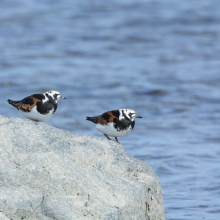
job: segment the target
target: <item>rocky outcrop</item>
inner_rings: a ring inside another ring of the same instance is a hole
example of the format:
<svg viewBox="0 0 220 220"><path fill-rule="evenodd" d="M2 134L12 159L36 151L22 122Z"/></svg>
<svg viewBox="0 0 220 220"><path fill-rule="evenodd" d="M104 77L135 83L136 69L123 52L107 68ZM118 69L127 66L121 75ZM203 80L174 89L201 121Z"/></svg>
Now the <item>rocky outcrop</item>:
<svg viewBox="0 0 220 220"><path fill-rule="evenodd" d="M0 116L0 219L34 219L93 220L160 220L165 219L163 204L163 198L158 177L155 174L150 166L132 157L126 155L125 150L123 146L113 141L92 136L74 135L64 130L58 129L43 123L35 123L29 120L24 120L17 118L7 118Z"/></svg>

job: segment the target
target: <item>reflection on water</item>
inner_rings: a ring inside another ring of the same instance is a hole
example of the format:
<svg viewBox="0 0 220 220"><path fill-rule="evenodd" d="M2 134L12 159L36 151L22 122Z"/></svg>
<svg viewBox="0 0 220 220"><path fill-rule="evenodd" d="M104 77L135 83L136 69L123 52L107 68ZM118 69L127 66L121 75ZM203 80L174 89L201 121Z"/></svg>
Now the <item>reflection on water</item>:
<svg viewBox="0 0 220 220"><path fill-rule="evenodd" d="M38 1L22 0L18 1L1 1L0 26L0 68L1 72L0 81L0 100L2 104L0 115L22 117L17 111L6 103L7 98L18 100L34 93L44 92L50 89L57 89L68 99L58 104L58 109L55 115L45 123L67 130L74 134L85 134L103 137L95 128L93 124L86 121L85 117L100 114L106 111L124 107L133 109L144 118L136 121L135 129L128 136L119 138L120 143L126 147L128 153L151 165L159 176L164 194L164 202L167 219L218 219L220 212L220 173L219 169L220 157L220 113L219 109L220 97L220 61L220 44L219 40L220 32L220 6L217 1L194 0L189 2L168 0L148 1L141 0L117 1L98 1L87 2L66 0L62 1Z"/></svg>

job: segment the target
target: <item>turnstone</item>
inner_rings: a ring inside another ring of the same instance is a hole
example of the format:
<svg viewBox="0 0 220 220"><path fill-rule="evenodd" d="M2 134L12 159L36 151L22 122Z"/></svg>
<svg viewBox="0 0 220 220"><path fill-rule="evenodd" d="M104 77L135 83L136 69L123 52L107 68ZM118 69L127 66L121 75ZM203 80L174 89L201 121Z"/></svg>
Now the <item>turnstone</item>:
<svg viewBox="0 0 220 220"><path fill-rule="evenodd" d="M40 94L34 94L23 99L19 101L15 101L8 99L8 102L20 111L23 116L34 121L38 122L42 122L46 120L52 116L55 112L57 108L57 101L60 99L65 99L67 98L61 96L59 92L54 90L48 90L50 91Z"/></svg>
<svg viewBox="0 0 220 220"><path fill-rule="evenodd" d="M107 135L115 137L115 139L118 143L118 141L117 137L119 137L127 135L132 130L133 130L135 123L135 118L142 118L141 116L137 116L134 110L130 109L117 109L119 110L114 110L106 112L101 115L93 117L88 117L85 119L91 121L96 124L96 129L101 132L110 140L112 140Z"/></svg>

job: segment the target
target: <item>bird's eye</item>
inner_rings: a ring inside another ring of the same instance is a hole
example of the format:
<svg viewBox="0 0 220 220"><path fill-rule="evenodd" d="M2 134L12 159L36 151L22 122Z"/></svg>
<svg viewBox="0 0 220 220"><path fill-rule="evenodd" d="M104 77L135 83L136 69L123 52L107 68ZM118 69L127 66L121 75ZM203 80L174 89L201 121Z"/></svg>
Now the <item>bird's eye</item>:
<svg viewBox="0 0 220 220"><path fill-rule="evenodd" d="M134 116L132 115L136 113L130 113L129 112L129 116L131 117Z"/></svg>

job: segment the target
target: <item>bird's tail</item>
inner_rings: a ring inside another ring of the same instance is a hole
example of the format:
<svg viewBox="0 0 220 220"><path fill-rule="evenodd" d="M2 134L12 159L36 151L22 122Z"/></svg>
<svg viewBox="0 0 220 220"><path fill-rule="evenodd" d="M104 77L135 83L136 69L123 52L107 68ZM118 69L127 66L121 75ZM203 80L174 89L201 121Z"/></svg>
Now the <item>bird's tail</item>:
<svg viewBox="0 0 220 220"><path fill-rule="evenodd" d="M20 101L14 101L9 99L7 100L9 104L13 105L15 108L19 109L20 103Z"/></svg>
<svg viewBox="0 0 220 220"><path fill-rule="evenodd" d="M98 123L97 117L86 117L86 121L87 120L91 121L96 124Z"/></svg>

